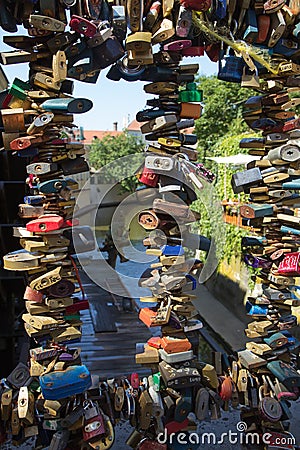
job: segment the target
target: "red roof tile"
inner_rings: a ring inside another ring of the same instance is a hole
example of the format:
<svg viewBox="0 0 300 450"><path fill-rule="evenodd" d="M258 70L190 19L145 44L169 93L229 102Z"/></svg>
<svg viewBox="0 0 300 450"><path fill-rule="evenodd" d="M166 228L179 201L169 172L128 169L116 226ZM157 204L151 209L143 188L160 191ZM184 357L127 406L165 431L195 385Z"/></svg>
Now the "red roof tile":
<svg viewBox="0 0 300 450"><path fill-rule="evenodd" d="M112 131L94 130L84 130L84 144L90 144L94 138L97 138L101 140L106 136L117 136L123 133L122 131L110 130Z"/></svg>

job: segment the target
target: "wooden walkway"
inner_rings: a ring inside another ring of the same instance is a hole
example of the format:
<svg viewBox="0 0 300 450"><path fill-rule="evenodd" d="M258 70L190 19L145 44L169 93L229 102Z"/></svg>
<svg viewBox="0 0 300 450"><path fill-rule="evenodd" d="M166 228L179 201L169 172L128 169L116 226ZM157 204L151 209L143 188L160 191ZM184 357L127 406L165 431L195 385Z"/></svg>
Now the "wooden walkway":
<svg viewBox="0 0 300 450"><path fill-rule="evenodd" d="M149 330L138 318L138 311L133 300L133 311L124 311L122 307L122 298L114 294L112 295L91 281L85 273L81 273L81 277L84 289L87 299L91 300L90 310L82 311L81 315L83 323L82 330L82 340L78 345L82 350L81 354L83 363L87 365L91 373L110 378L122 375L129 375L134 371L138 372L141 376L149 374L151 371L135 363L136 343L146 342L151 336ZM120 292L124 292L124 288L116 272L113 280L106 280L110 283L114 283L114 288L119 282L120 286ZM93 331L98 327L109 330L101 333Z"/></svg>

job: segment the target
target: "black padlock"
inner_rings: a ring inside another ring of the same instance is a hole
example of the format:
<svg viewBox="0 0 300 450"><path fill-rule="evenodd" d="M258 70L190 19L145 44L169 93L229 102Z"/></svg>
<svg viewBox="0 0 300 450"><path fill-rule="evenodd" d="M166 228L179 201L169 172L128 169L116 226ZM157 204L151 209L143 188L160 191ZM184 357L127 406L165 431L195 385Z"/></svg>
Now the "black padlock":
<svg viewBox="0 0 300 450"><path fill-rule="evenodd" d="M235 174L233 176L231 183L234 193L240 193L244 191L249 187L255 185L259 184L262 180L262 176L260 171L259 168L254 168L242 172L238 172Z"/></svg>

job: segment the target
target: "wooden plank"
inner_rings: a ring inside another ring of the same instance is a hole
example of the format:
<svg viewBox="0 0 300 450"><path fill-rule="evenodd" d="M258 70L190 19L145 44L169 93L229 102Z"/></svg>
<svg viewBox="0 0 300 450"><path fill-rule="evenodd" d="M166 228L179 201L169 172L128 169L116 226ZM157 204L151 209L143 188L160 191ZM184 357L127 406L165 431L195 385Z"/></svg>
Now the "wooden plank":
<svg viewBox="0 0 300 450"><path fill-rule="evenodd" d="M124 312L120 306L116 307L119 302L118 296L114 294L115 302L110 293L95 284L84 274L82 280L86 296L90 303L90 310L86 310L81 312L82 328L82 339L80 344L82 361L89 369L92 373L105 377L111 378L130 374L134 371L138 372L140 376L145 376L151 374L151 370L135 363L135 350L137 342L146 342L152 336L149 330L138 318L138 314L136 310L132 312ZM124 288L120 279L116 275L116 278L110 279L108 284L114 289L124 293ZM102 332L96 332L98 324L108 331Z"/></svg>

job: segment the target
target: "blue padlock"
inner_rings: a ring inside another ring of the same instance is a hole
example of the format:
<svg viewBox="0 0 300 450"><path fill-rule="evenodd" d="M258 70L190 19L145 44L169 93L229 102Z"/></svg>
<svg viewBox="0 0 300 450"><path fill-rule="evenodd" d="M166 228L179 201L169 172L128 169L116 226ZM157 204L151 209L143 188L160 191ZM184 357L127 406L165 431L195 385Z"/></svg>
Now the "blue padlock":
<svg viewBox="0 0 300 450"><path fill-rule="evenodd" d="M300 235L300 229L296 229L291 227L283 226L281 226L280 231L282 233L287 234Z"/></svg>
<svg viewBox="0 0 300 450"><path fill-rule="evenodd" d="M229 48L226 53L226 55L222 49L221 51L219 60L218 79L229 82L240 83L242 79L243 73L243 69L245 65L244 59L241 57L235 56Z"/></svg>
<svg viewBox="0 0 300 450"><path fill-rule="evenodd" d="M280 54L286 57L287 58L298 57L299 55L299 43L290 39L280 39L273 48L274 53L276 54Z"/></svg>
<svg viewBox="0 0 300 450"><path fill-rule="evenodd" d="M244 33L243 38L246 42L251 43L255 43L258 35L257 15L253 9L248 9L246 13L245 19L246 29Z"/></svg>
<svg viewBox="0 0 300 450"><path fill-rule="evenodd" d="M29 157L31 158L38 155L39 153L39 152L38 148L33 147L29 147L21 151L17 152L17 156L22 157L28 158Z"/></svg>
<svg viewBox="0 0 300 450"><path fill-rule="evenodd" d="M212 6L209 11L209 19L212 21L219 21L225 18L226 17L227 1L228 0L216 0L212 2Z"/></svg>
<svg viewBox="0 0 300 450"><path fill-rule="evenodd" d="M160 249L162 250L162 254L166 256L179 256L184 255L184 250L182 246L178 245L173 245L175 246L169 245L165 245Z"/></svg>
<svg viewBox="0 0 300 450"><path fill-rule="evenodd" d="M47 194L58 193L59 191L67 186L67 184L66 180L62 179L52 179L54 180L50 180L39 183L37 185L38 190L42 193Z"/></svg>
<svg viewBox="0 0 300 450"><path fill-rule="evenodd" d="M242 246L245 247L262 246L267 244L267 240L265 237L255 236L247 236L242 238Z"/></svg>
<svg viewBox="0 0 300 450"><path fill-rule="evenodd" d="M83 98L55 98L44 101L40 106L40 107L47 111L53 111L73 113L84 113L88 111L92 108L93 104L91 100Z"/></svg>
<svg viewBox="0 0 300 450"><path fill-rule="evenodd" d="M268 312L268 306L252 304L251 302L247 301L246 304L246 309L247 315L267 316Z"/></svg>
<svg viewBox="0 0 300 450"><path fill-rule="evenodd" d="M299 190L300 188L300 178L298 178L291 181L288 181L282 184L283 189L290 189Z"/></svg>
<svg viewBox="0 0 300 450"><path fill-rule="evenodd" d="M186 278L188 282L189 280L191 283L191 290L195 290L197 287L197 281L192 275L188 274L186 274Z"/></svg>
<svg viewBox="0 0 300 450"><path fill-rule="evenodd" d="M34 195L30 196L25 196L24 199L24 203L31 205L37 205L41 204L45 200L45 196L41 195Z"/></svg>

